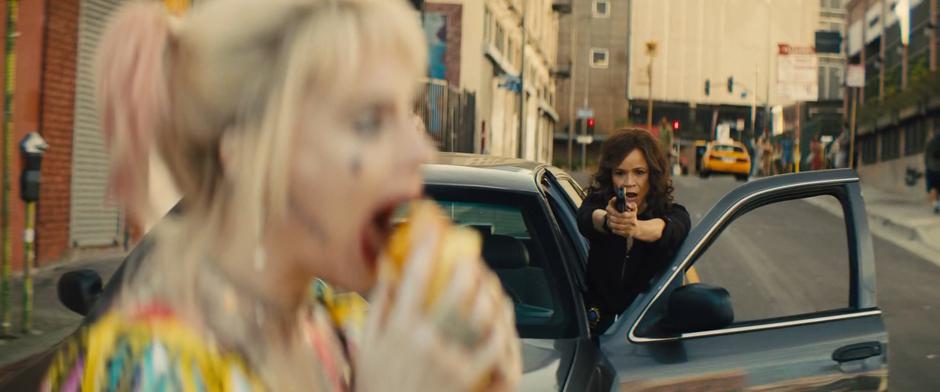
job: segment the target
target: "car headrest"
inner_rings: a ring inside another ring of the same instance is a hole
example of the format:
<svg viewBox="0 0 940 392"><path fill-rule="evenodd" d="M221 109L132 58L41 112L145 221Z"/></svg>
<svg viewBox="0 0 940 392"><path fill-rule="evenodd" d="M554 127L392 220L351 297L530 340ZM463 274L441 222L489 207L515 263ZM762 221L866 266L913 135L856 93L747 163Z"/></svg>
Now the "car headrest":
<svg viewBox="0 0 940 392"><path fill-rule="evenodd" d="M513 237L504 235L490 235L484 237L483 244L483 257L491 268L496 269L510 269L527 267L529 263L529 257L527 249L522 241Z"/></svg>

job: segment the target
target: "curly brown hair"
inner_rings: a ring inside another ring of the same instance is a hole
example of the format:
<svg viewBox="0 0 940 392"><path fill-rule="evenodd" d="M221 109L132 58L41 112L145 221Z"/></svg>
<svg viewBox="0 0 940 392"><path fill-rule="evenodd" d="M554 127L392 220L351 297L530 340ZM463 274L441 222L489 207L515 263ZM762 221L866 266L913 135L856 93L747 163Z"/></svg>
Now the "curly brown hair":
<svg viewBox="0 0 940 392"><path fill-rule="evenodd" d="M613 197L612 173L633 150L638 149L644 153L649 168L650 180L650 190L646 197L646 203L649 210L655 214L664 213L673 205L673 185L668 161L664 152L658 141L647 131L639 128L626 128L616 132L603 143L598 170L592 176L592 183L589 189L590 193L598 192L607 198Z"/></svg>

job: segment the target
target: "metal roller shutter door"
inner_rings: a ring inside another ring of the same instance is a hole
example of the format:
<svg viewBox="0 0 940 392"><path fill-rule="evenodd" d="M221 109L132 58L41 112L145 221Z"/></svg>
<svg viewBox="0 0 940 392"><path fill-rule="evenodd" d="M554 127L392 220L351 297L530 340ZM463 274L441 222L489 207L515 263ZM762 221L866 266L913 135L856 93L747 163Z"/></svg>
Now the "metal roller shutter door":
<svg viewBox="0 0 940 392"><path fill-rule="evenodd" d="M94 62L96 50L106 22L111 14L123 1L117 0L82 0L79 17L78 62L76 83L71 188L71 209L70 242L77 247L117 245L123 237L123 217L120 208L106 199L108 164L108 158L101 134L95 101L94 82Z"/></svg>

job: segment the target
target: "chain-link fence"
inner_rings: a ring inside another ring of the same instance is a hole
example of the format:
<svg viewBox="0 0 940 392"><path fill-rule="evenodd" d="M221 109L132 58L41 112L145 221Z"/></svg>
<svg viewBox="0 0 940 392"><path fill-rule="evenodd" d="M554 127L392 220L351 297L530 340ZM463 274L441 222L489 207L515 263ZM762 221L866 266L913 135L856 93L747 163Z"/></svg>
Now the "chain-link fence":
<svg viewBox="0 0 940 392"><path fill-rule="evenodd" d="M475 96L475 94L449 86L445 80L432 79L425 82L418 97L416 104L417 113L422 117L427 131L440 151L474 153Z"/></svg>

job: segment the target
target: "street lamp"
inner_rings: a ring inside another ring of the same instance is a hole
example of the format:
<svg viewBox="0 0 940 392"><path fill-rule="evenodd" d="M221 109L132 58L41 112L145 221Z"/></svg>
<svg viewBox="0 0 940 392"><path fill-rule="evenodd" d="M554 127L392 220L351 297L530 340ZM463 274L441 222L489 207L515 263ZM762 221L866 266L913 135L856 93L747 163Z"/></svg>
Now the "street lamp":
<svg viewBox="0 0 940 392"><path fill-rule="evenodd" d="M647 125L648 129L652 131L653 107L652 99L653 91L653 68L652 70L653 61L657 53L657 49L658 45L656 41L652 40L646 42L646 53L649 58L647 69L648 81L648 90Z"/></svg>

